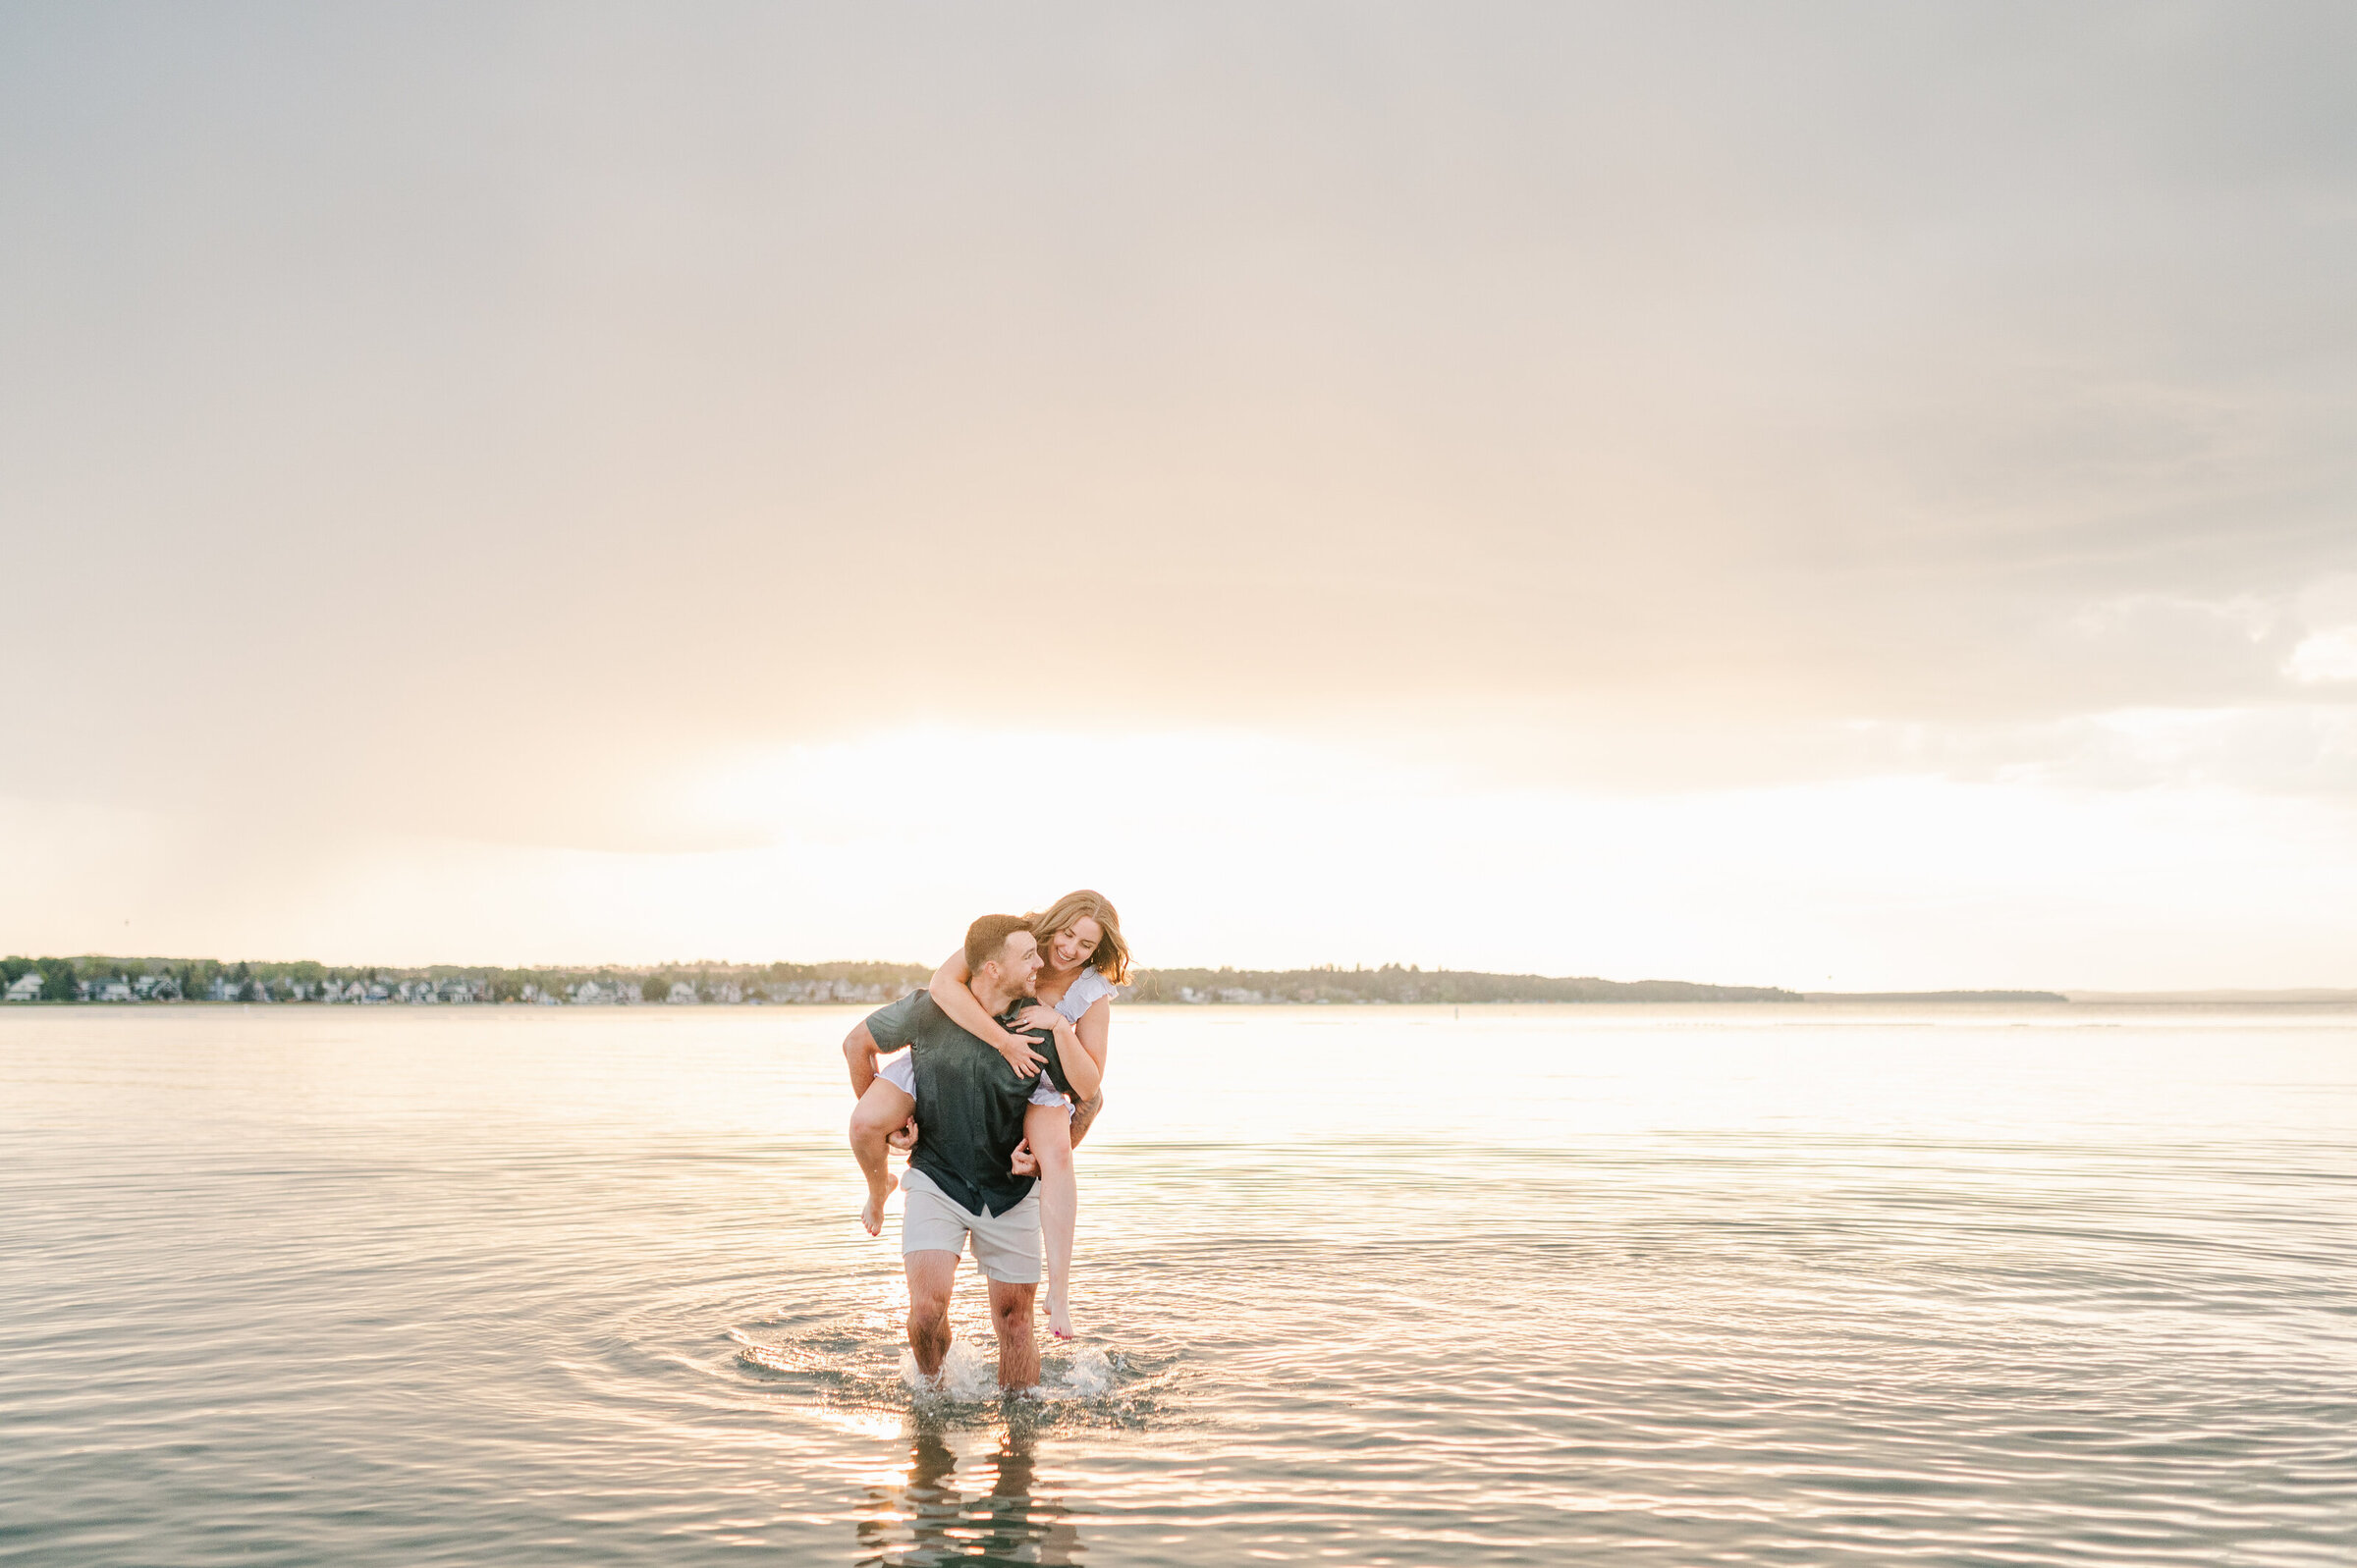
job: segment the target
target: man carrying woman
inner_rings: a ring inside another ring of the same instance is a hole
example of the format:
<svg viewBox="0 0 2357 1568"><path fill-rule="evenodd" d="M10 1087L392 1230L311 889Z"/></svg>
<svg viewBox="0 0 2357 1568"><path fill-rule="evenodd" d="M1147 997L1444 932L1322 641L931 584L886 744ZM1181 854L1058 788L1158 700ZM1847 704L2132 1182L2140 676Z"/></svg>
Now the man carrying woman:
<svg viewBox="0 0 2357 1568"><path fill-rule="evenodd" d="M1018 1387L1037 1375L1029 1328L1045 1210L1051 1329L1069 1338L1068 1277L1077 1207L1071 1151L1103 1103L1102 1084L1114 986L1126 977L1127 954L1111 902L1083 890L1059 900L1039 916L984 916L930 987L874 1013L851 1032L844 1047L858 1104L850 1136L869 1188L861 1218L870 1235L880 1233L884 1202L896 1185L886 1161L889 1146L913 1144L904 1212L903 1250L910 1296L909 1340L921 1373L934 1377L948 1343L946 1312L959 1253L969 1243L991 1285L994 1323L1000 1330L1002 1382ZM878 1068L878 1054L904 1047L907 1052Z"/></svg>

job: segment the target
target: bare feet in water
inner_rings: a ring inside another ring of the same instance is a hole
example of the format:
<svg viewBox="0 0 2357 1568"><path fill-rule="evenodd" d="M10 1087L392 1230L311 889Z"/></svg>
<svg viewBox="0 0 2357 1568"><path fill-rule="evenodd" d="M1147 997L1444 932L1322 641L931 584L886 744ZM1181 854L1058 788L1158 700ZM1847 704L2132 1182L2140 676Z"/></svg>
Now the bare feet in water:
<svg viewBox="0 0 2357 1568"><path fill-rule="evenodd" d="M1062 1291L1050 1290L1047 1302L1047 1319L1049 1330L1056 1339L1069 1340L1073 1337L1069 1318L1068 1304Z"/></svg>
<svg viewBox="0 0 2357 1568"><path fill-rule="evenodd" d="M884 1206L886 1201L899 1184L896 1176L886 1173L879 1188L873 1186L860 1214L861 1223L871 1237L880 1235Z"/></svg>

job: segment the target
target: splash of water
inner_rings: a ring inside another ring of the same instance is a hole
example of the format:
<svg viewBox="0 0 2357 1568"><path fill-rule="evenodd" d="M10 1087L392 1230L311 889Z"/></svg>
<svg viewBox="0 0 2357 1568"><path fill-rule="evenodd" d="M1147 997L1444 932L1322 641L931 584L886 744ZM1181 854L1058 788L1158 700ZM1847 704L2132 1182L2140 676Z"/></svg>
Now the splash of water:
<svg viewBox="0 0 2357 1568"><path fill-rule="evenodd" d="M995 1348L953 1340L937 1379L925 1379L918 1371L911 1351L903 1349L900 1360L901 1381L919 1399L937 1399L958 1403L992 1401L1001 1397ZM1068 1363L1043 1362L1039 1396L1055 1400L1095 1400L1114 1390L1116 1370L1108 1354L1095 1346L1075 1346Z"/></svg>
<svg viewBox="0 0 2357 1568"><path fill-rule="evenodd" d="M937 1379L926 1379L918 1370L911 1350L902 1350L899 1367L903 1382L919 1398L937 1398L959 1403L971 1403L1000 1398L995 1350L985 1350L960 1340L953 1340Z"/></svg>
<svg viewBox="0 0 2357 1568"><path fill-rule="evenodd" d="M1074 1348L1069 1364L1062 1369L1060 1378L1050 1368L1047 1382L1051 1396L1080 1399L1095 1399L1107 1395L1114 1387L1115 1370L1107 1353L1095 1346L1081 1345Z"/></svg>

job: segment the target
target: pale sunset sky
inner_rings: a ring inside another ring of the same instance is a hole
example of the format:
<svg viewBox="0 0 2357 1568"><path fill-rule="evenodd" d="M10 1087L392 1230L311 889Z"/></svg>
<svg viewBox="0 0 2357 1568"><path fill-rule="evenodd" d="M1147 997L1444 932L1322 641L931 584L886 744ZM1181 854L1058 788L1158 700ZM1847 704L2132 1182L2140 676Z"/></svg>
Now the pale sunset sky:
<svg viewBox="0 0 2357 1568"><path fill-rule="evenodd" d="M1834 988L2357 986L2357 7L2285 5L13 5L0 27L0 951L480 963L941 956L973 915L1101 888L1149 965L1383 963Z"/></svg>

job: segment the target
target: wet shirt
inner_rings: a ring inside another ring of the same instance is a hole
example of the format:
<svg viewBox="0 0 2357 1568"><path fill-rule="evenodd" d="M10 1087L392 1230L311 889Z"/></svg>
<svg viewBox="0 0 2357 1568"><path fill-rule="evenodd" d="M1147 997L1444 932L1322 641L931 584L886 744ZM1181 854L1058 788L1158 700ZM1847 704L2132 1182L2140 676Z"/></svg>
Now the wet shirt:
<svg viewBox="0 0 2357 1568"><path fill-rule="evenodd" d="M1008 1162L1023 1136L1024 1112L1042 1073L1018 1074L998 1051L953 1022L922 989L871 1014L865 1025L880 1052L909 1046L920 1138L909 1160L967 1212L990 1216L1001 1215L1030 1194L1035 1178L1011 1174ZM1048 1063L1045 1076L1059 1089L1069 1092L1049 1031L1027 1034ZM1002 1025L1031 1002L1022 998L1000 1018Z"/></svg>

